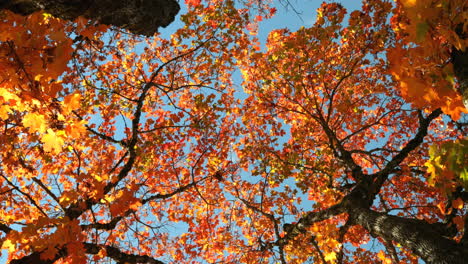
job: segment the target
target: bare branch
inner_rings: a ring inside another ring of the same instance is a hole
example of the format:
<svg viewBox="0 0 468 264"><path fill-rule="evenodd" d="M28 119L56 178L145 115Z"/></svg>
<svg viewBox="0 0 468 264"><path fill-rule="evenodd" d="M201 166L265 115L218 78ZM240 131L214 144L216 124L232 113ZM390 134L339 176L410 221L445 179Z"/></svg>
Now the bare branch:
<svg viewBox="0 0 468 264"><path fill-rule="evenodd" d="M13 230L13 229L8 226L8 225L1 223L0 224L0 231L2 231L7 234Z"/></svg>

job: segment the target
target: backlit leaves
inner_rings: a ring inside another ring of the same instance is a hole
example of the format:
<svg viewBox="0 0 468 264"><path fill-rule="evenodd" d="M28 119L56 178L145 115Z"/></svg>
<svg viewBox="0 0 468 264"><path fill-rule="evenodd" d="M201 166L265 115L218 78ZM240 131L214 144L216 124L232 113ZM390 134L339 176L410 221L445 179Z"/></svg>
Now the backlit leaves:
<svg viewBox="0 0 468 264"><path fill-rule="evenodd" d="M391 64L390 71L400 83L403 96L410 102L419 107L430 106L433 110L439 107L457 121L462 113L468 112L462 102L463 94L457 90L458 86L453 77L452 61L450 61L450 53L454 48L463 52L468 44L468 39L463 37L466 33L468 22L466 15L467 10L466 1L417 0L397 2L396 12L392 19L393 28L397 34L397 40L395 47L391 48L387 56Z"/></svg>
<svg viewBox="0 0 468 264"><path fill-rule="evenodd" d="M431 146L429 154L430 154L430 159L426 164L429 173L431 174L430 183L443 189L447 192L450 192L457 185L453 185L452 181L460 181L466 188L468 185L468 173L467 169L468 151L468 139L461 139L456 141L449 141Z"/></svg>
<svg viewBox="0 0 468 264"><path fill-rule="evenodd" d="M23 118L22 122L25 127L30 129L31 132L36 132L43 133L45 132L47 127L47 123L45 118L43 115L35 113L27 113Z"/></svg>
<svg viewBox="0 0 468 264"><path fill-rule="evenodd" d="M416 258L410 250L396 243L375 239L368 225L356 224L350 214L365 207L380 216L402 216L415 221L440 222L449 215L453 224L463 231L466 203L461 196L451 200L452 192L467 185L465 140L461 140L463 127L430 110L440 107L455 119L463 116L455 89L457 82L452 65L447 62L446 44L463 49L464 42L453 37L444 39L445 21L456 18L441 12L449 7L426 6L427 1L364 1L360 9L352 11L337 3L323 3L318 10L316 23L297 29L274 29L268 35L264 46L260 41L262 26L277 10L266 1L187 1L188 12L181 16L182 26L169 36L161 35L145 38L96 24L83 18L67 22L39 13L24 17L6 12L2 13L0 40L0 119L2 132L0 136L0 232L10 261L39 253L39 259L54 259L64 252L68 255L60 260L67 263L106 262L231 263L364 263L389 262L395 253L402 263L415 263ZM369 243L379 244L378 248L369 248ZM374 195L371 201L361 201Z"/></svg>
<svg viewBox="0 0 468 264"><path fill-rule="evenodd" d="M64 133L62 132L57 132L57 133L51 129L48 129L46 133L42 136L41 140L44 144L44 150L47 152L51 152L55 154L59 153L62 149L62 147L64 144L64 137L63 139Z"/></svg>

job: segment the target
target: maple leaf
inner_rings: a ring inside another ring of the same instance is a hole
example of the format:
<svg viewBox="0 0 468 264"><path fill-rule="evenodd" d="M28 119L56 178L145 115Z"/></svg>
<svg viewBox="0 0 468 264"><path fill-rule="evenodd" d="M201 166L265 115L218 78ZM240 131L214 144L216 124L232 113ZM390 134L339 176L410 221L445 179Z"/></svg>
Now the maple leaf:
<svg viewBox="0 0 468 264"><path fill-rule="evenodd" d="M197 7L199 4L200 6L201 0L185 0L185 3L190 6Z"/></svg>
<svg viewBox="0 0 468 264"><path fill-rule="evenodd" d="M49 128L46 133L42 135L41 140L44 144L44 149L46 152L50 152L54 154L58 154L61 151L64 144L64 132L62 131L55 132L55 131Z"/></svg>
<svg viewBox="0 0 468 264"><path fill-rule="evenodd" d="M58 251L56 248L52 247L48 247L46 250L41 253L40 258L43 260L52 260L54 258Z"/></svg>
<svg viewBox="0 0 468 264"><path fill-rule="evenodd" d="M0 118L4 120L8 118L9 117L8 113L12 112L11 111L10 107L6 105L1 105L0 108Z"/></svg>
<svg viewBox="0 0 468 264"><path fill-rule="evenodd" d="M335 261L337 257L335 252L327 252L329 253L324 253L324 259L327 261L333 262Z"/></svg>
<svg viewBox="0 0 468 264"><path fill-rule="evenodd" d="M2 249L6 249L10 252L14 252L16 247L15 248L15 243L10 240L11 239L7 239L3 241L2 245Z"/></svg>
<svg viewBox="0 0 468 264"><path fill-rule="evenodd" d="M63 103L62 101L63 106L63 110L65 114L67 114L76 109L80 107L81 94L77 93L73 93L66 96L65 97Z"/></svg>
<svg viewBox="0 0 468 264"><path fill-rule="evenodd" d="M463 201L461 198L457 198L456 200L452 201L452 207L458 209L463 209L464 202Z"/></svg>
<svg viewBox="0 0 468 264"><path fill-rule="evenodd" d="M65 127L65 130L64 130L67 136L67 137L74 138L78 138L85 133L86 133L86 126L87 122L86 120L82 120L78 122L73 122Z"/></svg>
<svg viewBox="0 0 468 264"><path fill-rule="evenodd" d="M28 128L33 132L37 132L44 133L48 127L47 124L46 118L42 114L34 113L27 113L23 118L22 122L24 126Z"/></svg>

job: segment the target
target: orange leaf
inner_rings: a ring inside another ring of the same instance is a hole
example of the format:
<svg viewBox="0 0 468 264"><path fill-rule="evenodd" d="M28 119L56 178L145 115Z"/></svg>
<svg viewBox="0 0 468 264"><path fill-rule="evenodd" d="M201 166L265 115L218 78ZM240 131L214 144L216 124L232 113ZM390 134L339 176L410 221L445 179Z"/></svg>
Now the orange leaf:
<svg viewBox="0 0 468 264"><path fill-rule="evenodd" d="M48 247L47 249L40 254L40 259L43 260L50 260L54 259L55 255L56 255L58 250L54 247Z"/></svg>
<svg viewBox="0 0 468 264"><path fill-rule="evenodd" d="M63 110L65 114L67 114L71 112L71 111L80 107L80 105L81 95L78 93L72 93L74 94L70 94L65 97L63 103Z"/></svg>
<svg viewBox="0 0 468 264"><path fill-rule="evenodd" d="M196 6L200 5L201 1L202 0L185 0L185 2L187 5L196 7Z"/></svg>
<svg viewBox="0 0 468 264"><path fill-rule="evenodd" d="M452 202L452 207L456 209L463 209L464 202L463 201L461 198L459 198L453 201Z"/></svg>

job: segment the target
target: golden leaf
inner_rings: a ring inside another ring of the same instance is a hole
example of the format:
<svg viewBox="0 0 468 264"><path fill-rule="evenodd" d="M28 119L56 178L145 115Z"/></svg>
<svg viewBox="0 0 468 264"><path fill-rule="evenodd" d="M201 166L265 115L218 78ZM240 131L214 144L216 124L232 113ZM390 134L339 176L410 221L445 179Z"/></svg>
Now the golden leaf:
<svg viewBox="0 0 468 264"><path fill-rule="evenodd" d="M64 146L64 141L63 137L64 133L63 131L58 131L56 134L51 128L47 129L47 134L43 135L41 140L44 144L44 150L47 152L51 152L54 154L58 154L62 149L63 144Z"/></svg>
<svg viewBox="0 0 468 264"><path fill-rule="evenodd" d="M3 242L2 247L2 249L7 249L9 253L10 252L15 252L15 244L13 244L11 240L7 239Z"/></svg>
<svg viewBox="0 0 468 264"><path fill-rule="evenodd" d="M325 260L328 261L333 262L336 258L336 253L334 252L328 252L330 253L325 253L324 256Z"/></svg>
<svg viewBox="0 0 468 264"><path fill-rule="evenodd" d="M64 100L63 103L64 107L63 108L65 114L67 114L71 112L71 111L80 107L80 105L81 95L78 93L72 93L74 94L67 95Z"/></svg>
<svg viewBox="0 0 468 264"><path fill-rule="evenodd" d="M38 132L43 133L46 131L47 127L47 122L44 116L40 114L34 113L27 113L23 118L22 124L23 122L24 127L29 128L31 132Z"/></svg>

